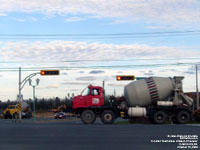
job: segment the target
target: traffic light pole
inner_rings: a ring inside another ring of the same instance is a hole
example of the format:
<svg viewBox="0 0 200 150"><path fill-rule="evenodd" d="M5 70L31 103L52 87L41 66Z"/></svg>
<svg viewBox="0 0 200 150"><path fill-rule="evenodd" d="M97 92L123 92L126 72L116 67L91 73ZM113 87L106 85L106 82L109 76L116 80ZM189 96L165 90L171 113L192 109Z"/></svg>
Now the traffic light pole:
<svg viewBox="0 0 200 150"><path fill-rule="evenodd" d="M20 98L22 98L21 93L21 67L19 67L19 90L18 101L19 103L22 99ZM23 121L22 120L21 110L20 108L19 115L19 122Z"/></svg>
<svg viewBox="0 0 200 150"><path fill-rule="evenodd" d="M21 80L21 67L19 67L19 90L18 88L19 92L18 97L18 102L21 102L22 100L22 96L21 92L23 88L27 82L27 81L33 77L38 74L40 74L40 72L33 73L29 75L22 81ZM22 113L20 109L19 114L19 122L23 121L22 120Z"/></svg>
<svg viewBox="0 0 200 150"><path fill-rule="evenodd" d="M37 74L46 75L58 75L60 74L59 70L42 70L39 72L33 73L29 75L25 78L23 79L25 80L21 81L21 67L19 67L19 88L18 101L21 102L23 98L22 97L22 96L21 92L23 88L27 82L28 81L33 77L37 75ZM23 121L22 120L22 114L20 109L19 114L19 122ZM34 90L33 95L35 92ZM34 89L35 91L35 86Z"/></svg>

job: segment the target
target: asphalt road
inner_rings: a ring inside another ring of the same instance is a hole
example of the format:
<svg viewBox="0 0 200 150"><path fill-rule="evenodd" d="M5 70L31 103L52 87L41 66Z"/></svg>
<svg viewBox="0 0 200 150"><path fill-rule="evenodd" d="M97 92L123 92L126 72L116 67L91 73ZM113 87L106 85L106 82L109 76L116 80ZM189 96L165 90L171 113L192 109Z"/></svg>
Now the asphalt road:
<svg viewBox="0 0 200 150"><path fill-rule="evenodd" d="M156 125L126 124L122 125L117 124L109 125L105 125L98 121L92 125L88 125L82 124L79 120L48 122L41 122L41 120L36 122L30 121L24 121L21 123L16 123L10 120L0 119L0 150L130 150L177 150L179 143L161 142L154 142L161 140L170 140L179 139L181 138L168 137L166 136L191 135L197 135L200 137L200 125ZM197 145L200 147L199 139Z"/></svg>

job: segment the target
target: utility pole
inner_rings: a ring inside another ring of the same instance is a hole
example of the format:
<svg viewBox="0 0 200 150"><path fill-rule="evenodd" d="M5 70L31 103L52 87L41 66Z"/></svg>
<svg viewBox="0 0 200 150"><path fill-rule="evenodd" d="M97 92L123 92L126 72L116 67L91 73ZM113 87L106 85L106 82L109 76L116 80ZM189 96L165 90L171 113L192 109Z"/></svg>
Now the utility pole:
<svg viewBox="0 0 200 150"><path fill-rule="evenodd" d="M196 109L199 110L199 96L198 83L198 64L196 64L196 94L197 104Z"/></svg>
<svg viewBox="0 0 200 150"><path fill-rule="evenodd" d="M106 96L105 95L105 79L102 83L103 89L103 93L104 97L103 97L105 101Z"/></svg>
<svg viewBox="0 0 200 150"><path fill-rule="evenodd" d="M102 83L103 89L104 91L105 85L105 79Z"/></svg>
<svg viewBox="0 0 200 150"><path fill-rule="evenodd" d="M21 89L21 67L19 67L19 90L18 101L20 104L22 100ZM19 122L23 121L22 120L21 110L20 108L19 115Z"/></svg>
<svg viewBox="0 0 200 150"><path fill-rule="evenodd" d="M114 88L114 95L116 98L116 90Z"/></svg>

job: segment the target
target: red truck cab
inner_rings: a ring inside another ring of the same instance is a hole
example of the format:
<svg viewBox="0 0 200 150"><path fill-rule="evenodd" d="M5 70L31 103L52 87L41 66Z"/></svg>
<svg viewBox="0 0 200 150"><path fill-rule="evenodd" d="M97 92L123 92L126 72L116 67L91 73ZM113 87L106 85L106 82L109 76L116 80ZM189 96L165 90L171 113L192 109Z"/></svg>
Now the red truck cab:
<svg viewBox="0 0 200 150"><path fill-rule="evenodd" d="M104 103L104 90L103 88L99 86L94 86L90 85L82 91L80 95L74 97L72 103L72 112L79 115L83 123L87 124L91 124L94 123L97 117L100 117L103 123L106 124L112 124L115 120L117 118L118 114L117 110L114 107L110 106L105 106Z"/></svg>
<svg viewBox="0 0 200 150"><path fill-rule="evenodd" d="M73 109L82 108L97 107L101 107L104 103L104 94L103 89L102 87L89 85L88 87L81 92L81 95L75 96L73 100L73 104L72 107Z"/></svg>

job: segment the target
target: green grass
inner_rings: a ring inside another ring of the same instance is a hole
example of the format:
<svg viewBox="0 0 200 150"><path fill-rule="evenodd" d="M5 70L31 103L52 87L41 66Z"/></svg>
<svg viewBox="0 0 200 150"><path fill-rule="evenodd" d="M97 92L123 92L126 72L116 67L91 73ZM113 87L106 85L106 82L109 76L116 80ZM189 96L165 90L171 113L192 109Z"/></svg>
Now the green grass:
<svg viewBox="0 0 200 150"><path fill-rule="evenodd" d="M192 121L194 122L190 122L187 124L200 124L200 121Z"/></svg>

